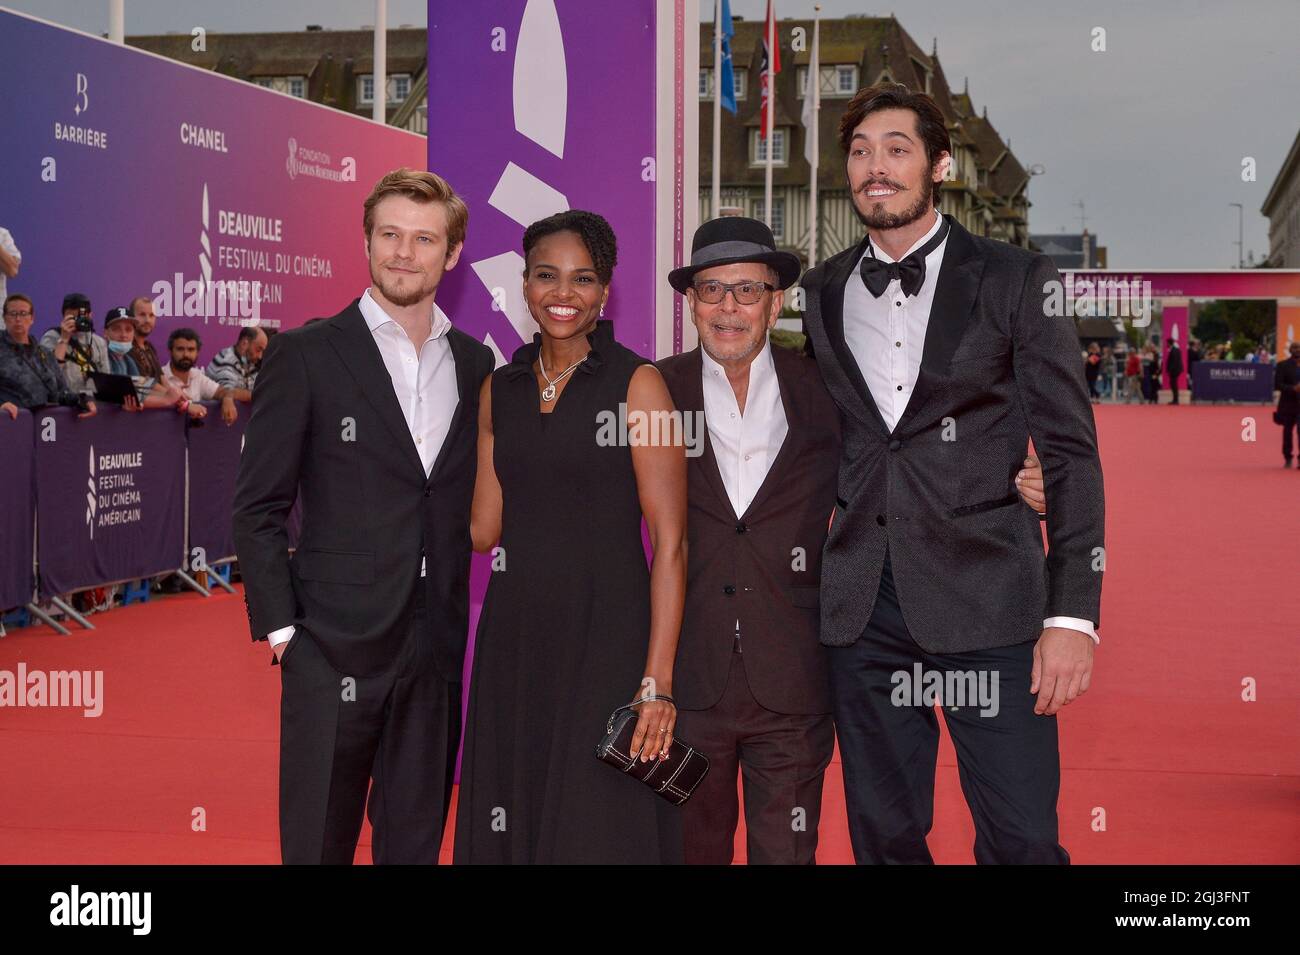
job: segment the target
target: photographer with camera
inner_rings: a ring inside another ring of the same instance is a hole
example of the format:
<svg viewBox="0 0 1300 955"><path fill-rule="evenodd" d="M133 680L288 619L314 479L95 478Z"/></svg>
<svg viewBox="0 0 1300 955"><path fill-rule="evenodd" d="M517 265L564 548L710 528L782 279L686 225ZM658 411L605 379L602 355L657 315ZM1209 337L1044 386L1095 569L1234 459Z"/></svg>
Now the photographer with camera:
<svg viewBox="0 0 1300 955"><path fill-rule="evenodd" d="M73 292L64 297L62 309L62 319L59 326L50 329L41 337L40 344L51 352L61 368L68 387L74 392L92 393L90 373L96 371L108 373L110 369L109 352L106 339L94 332L90 301L84 294Z"/></svg>
<svg viewBox="0 0 1300 955"><path fill-rule="evenodd" d="M79 408L81 418L95 415L97 408L89 396L77 394L69 388L52 354L29 337L34 318L34 306L27 296L13 293L5 298L3 304L4 331L0 335L0 409L12 419L16 419L19 408L34 409L51 404L56 404Z"/></svg>

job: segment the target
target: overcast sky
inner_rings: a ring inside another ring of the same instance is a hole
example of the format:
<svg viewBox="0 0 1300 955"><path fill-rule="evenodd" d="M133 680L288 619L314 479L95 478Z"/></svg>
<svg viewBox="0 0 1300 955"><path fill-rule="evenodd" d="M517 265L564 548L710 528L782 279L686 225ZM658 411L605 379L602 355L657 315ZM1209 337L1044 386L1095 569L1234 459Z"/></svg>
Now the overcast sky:
<svg viewBox="0 0 1300 955"><path fill-rule="evenodd" d="M820 0L824 18L859 13L899 16L902 25L927 52L936 36L944 71L956 91L969 76L971 94L1026 167L1041 163L1047 171L1032 181L1030 223L1036 233L1080 230L1078 202L1083 201L1089 227L1107 248L1114 268L1224 268L1236 265L1237 211L1228 204L1239 201L1245 207L1245 248L1260 257L1268 252L1267 221L1258 211L1300 127L1300 3L1295 0L1239 0L1231 5L1207 0L988 0L935 0L872 8L870 0ZM310 22L332 28L357 28L374 22L374 4L368 0L322 0L268 3L263 0L126 0L128 34L185 31L198 24L214 32L301 29ZM107 30L108 0L3 0L7 6L90 32ZM423 0L389 0L389 25L427 25L427 7ZM778 17L812 17L813 0L776 0ZM732 14L760 20L767 0L731 0ZM1256 159L1257 181L1242 182L1242 159ZM1107 51L1091 51L1093 28L1105 28ZM702 19L712 18L713 0L700 0Z"/></svg>

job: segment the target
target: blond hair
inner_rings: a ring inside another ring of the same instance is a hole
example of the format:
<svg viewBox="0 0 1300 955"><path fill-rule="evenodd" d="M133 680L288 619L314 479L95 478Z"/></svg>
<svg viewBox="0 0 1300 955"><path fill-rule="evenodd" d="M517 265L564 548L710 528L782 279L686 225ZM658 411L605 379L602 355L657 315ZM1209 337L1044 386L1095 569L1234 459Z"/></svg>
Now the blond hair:
<svg viewBox="0 0 1300 955"><path fill-rule="evenodd" d="M364 203L363 225L365 236L369 241L374 225L374 209L382 199L392 196L404 196L418 203L441 202L447 215L447 246L449 252L462 244L465 238L468 218L468 208L446 180L432 172L402 167L388 173L377 182Z"/></svg>

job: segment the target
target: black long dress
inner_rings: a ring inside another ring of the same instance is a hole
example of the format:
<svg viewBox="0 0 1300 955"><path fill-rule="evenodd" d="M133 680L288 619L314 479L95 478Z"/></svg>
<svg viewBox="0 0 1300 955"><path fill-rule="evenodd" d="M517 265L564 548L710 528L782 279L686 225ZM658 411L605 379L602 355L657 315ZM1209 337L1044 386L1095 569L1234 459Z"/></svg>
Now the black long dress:
<svg viewBox="0 0 1300 955"><path fill-rule="evenodd" d="M494 373L491 386L495 468L503 496L502 537L505 566L491 575L477 632L466 724L454 850L455 863L659 863L680 861L681 839L677 810L640 783L595 759L595 750L611 711L633 698L644 675L650 624L649 572L641 532L641 512L629 446L601 446L597 440L600 411L617 414L635 369L647 361L614 341L610 322L601 320L588 336L593 349L567 382L551 413L542 414L532 365L540 346L540 334Z"/></svg>

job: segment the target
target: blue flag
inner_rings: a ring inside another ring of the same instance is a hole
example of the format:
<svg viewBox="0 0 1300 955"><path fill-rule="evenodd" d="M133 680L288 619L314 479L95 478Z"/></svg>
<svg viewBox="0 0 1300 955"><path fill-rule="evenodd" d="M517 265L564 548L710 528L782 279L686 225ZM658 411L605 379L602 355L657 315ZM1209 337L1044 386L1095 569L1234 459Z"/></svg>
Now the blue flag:
<svg viewBox="0 0 1300 955"><path fill-rule="evenodd" d="M722 27L721 54L721 74L722 94L721 107L735 115L737 111L731 49L731 37L735 34L728 0L716 0L722 4L721 21Z"/></svg>

